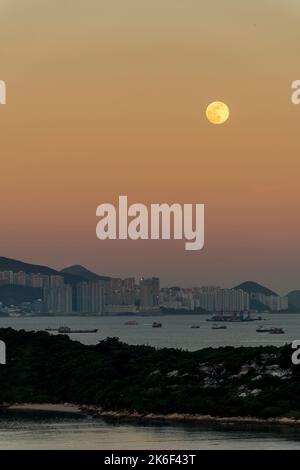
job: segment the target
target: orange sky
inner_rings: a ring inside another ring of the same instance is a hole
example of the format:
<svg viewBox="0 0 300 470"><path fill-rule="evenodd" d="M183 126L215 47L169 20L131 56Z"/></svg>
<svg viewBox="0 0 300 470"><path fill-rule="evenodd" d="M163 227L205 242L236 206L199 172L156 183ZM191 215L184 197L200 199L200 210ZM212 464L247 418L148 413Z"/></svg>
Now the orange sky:
<svg viewBox="0 0 300 470"><path fill-rule="evenodd" d="M299 137L300 107L291 104L291 82L300 78L298 45L300 40L299 18L300 10L296 0L211 1L189 0L71 0L29 0L25 2L0 0L0 79L5 80L8 88L7 106L0 106L1 196L1 255L61 268L77 262L105 275L160 275L163 284L198 285L211 283L231 286L247 279L256 280L282 292L300 287L299 213L300 199L300 142ZM185 252L183 242L153 241L98 241L95 235L96 207L103 202L117 202L119 194L127 194L131 203L188 202L206 203L206 245L201 252ZM209 101L224 100L231 109L230 119L224 126L213 126L205 119L205 109Z"/></svg>

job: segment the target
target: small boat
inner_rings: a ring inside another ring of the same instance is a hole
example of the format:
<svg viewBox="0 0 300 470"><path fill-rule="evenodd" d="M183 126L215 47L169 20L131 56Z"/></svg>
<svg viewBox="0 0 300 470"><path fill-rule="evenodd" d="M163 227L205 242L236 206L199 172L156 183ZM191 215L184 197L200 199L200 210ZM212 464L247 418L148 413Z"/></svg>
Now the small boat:
<svg viewBox="0 0 300 470"><path fill-rule="evenodd" d="M269 332L271 334L285 334L284 330L282 328L278 328L279 327L275 328L271 328Z"/></svg>
<svg viewBox="0 0 300 470"><path fill-rule="evenodd" d="M272 328L263 326L262 324L260 327L256 329L256 332L261 333L265 333L270 332Z"/></svg>
<svg viewBox="0 0 300 470"><path fill-rule="evenodd" d="M161 328L162 327L162 323L156 322L157 321L153 322L152 327L155 328Z"/></svg>
<svg viewBox="0 0 300 470"><path fill-rule="evenodd" d="M199 329L200 327L201 326L194 324L196 325L191 325L191 328L194 329Z"/></svg>
<svg viewBox="0 0 300 470"><path fill-rule="evenodd" d="M216 330L223 329L227 329L227 326L225 325L220 325L214 324L213 326L212 324L212 329Z"/></svg>
<svg viewBox="0 0 300 470"><path fill-rule="evenodd" d="M138 322L134 320L130 320L130 321L125 322L124 325L131 326L138 325Z"/></svg>

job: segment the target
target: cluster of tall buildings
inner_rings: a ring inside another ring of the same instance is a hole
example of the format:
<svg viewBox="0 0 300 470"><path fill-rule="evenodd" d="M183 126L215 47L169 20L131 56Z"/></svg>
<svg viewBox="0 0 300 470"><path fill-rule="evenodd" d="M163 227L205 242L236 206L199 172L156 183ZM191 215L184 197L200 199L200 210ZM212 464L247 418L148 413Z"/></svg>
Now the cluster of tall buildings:
<svg viewBox="0 0 300 470"><path fill-rule="evenodd" d="M107 305L118 306L134 305L142 307L154 307L159 305L160 285L160 281L158 277L146 278L140 278L137 285L134 277L122 279L120 278L111 278L108 285L106 286L107 294Z"/></svg>
<svg viewBox="0 0 300 470"><path fill-rule="evenodd" d="M260 293L251 293L251 298L258 301L263 304L269 309L272 311L283 311L288 309L288 305L289 303L288 298L287 296L267 295Z"/></svg>
<svg viewBox="0 0 300 470"><path fill-rule="evenodd" d="M23 271L14 272L10 270L5 271L0 271L0 285L17 285L36 288L53 288L60 287L64 285L64 277L60 275L48 275L37 273L27 273Z"/></svg>
<svg viewBox="0 0 300 470"><path fill-rule="evenodd" d="M160 279L156 277L148 278L140 278L137 284L134 277L122 279L118 278L107 278L101 280L85 281L66 285L64 276L58 274L48 275L37 273L26 273L22 271L15 272L11 271L0 271L0 285L16 285L41 289L41 299L35 304L34 311L38 308L41 312L57 314L71 313L73 312L94 314L147 311L162 308L174 310L204 310L210 312L242 312L249 311L251 306L251 300L256 300L273 311L288 310L288 298L274 295L266 295L259 293L248 293L241 289L224 289L218 286L208 286L189 288L174 287L160 288Z"/></svg>
<svg viewBox="0 0 300 470"><path fill-rule="evenodd" d="M66 283L63 275L48 275L37 273L26 273L22 271L15 272L11 271L0 271L0 285L15 285L41 289L42 298L38 304L40 312L60 314L76 312L81 313L99 314L106 313L117 313L121 311L136 311L144 309L159 307L160 283L159 278L154 277L149 279L141 278L137 285L133 277L124 279L116 278L108 278L104 280L98 280L79 282L72 285Z"/></svg>
<svg viewBox="0 0 300 470"><path fill-rule="evenodd" d="M122 279L120 278L111 278L108 282L106 286L107 298L107 304L112 306L119 305L134 305L137 297L136 285L134 276L129 278Z"/></svg>
<svg viewBox="0 0 300 470"><path fill-rule="evenodd" d="M46 288L43 292L43 300L45 312L58 314L78 312L78 313L101 314L105 312L105 286L104 281L93 281L91 282L80 282L73 286L67 284L63 286L55 288Z"/></svg>
<svg viewBox="0 0 300 470"><path fill-rule="evenodd" d="M195 310L199 309L203 309L209 312L238 312L249 311L251 308L251 300L257 300L264 306L272 311L284 311L288 309L288 296L266 295L259 293L249 293L241 289L224 289L218 286L204 286L184 289L179 287L167 288L161 289L160 296L160 305L166 308Z"/></svg>
<svg viewBox="0 0 300 470"><path fill-rule="evenodd" d="M249 310L250 306L249 298L249 294L243 290L227 289L223 289L217 286L204 286L204 287L184 289L176 288L162 289L161 296L161 302L164 307L169 308L183 308L193 310L202 309L211 312L237 312Z"/></svg>
<svg viewBox="0 0 300 470"><path fill-rule="evenodd" d="M15 272L11 271L0 271L0 285L16 285L26 287L37 288L41 289L42 297L39 307L40 312L55 313L70 313L74 312L87 313L98 313L100 314L104 312L105 298L105 289L102 281L88 282L80 282L75 285L65 284L64 276L60 275L49 275L38 273L26 273L22 271Z"/></svg>
<svg viewBox="0 0 300 470"><path fill-rule="evenodd" d="M46 312L56 313L71 312L99 314L104 313L115 313L127 311L137 311L159 307L160 283L159 278L153 278L147 279L141 278L138 284L135 283L135 278L129 278L123 279L117 278L112 278L108 280L102 280L79 282L75 286L65 285L54 288L44 288L44 301Z"/></svg>
<svg viewBox="0 0 300 470"><path fill-rule="evenodd" d="M195 308L199 307L211 312L233 312L246 311L250 309L250 301L249 294L243 290L237 289L223 289L219 287L201 287L195 294Z"/></svg>

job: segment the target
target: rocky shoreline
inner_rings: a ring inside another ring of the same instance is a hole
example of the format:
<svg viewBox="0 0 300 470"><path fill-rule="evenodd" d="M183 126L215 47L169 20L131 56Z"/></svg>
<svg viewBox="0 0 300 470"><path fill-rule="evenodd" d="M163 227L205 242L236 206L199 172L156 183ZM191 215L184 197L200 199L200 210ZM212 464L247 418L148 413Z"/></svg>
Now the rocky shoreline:
<svg viewBox="0 0 300 470"><path fill-rule="evenodd" d="M89 415L95 418L104 419L110 419L118 421L132 421L173 424L177 423L208 424L257 425L270 425L291 426L300 427L300 419L283 417L273 418L266 418L266 419L249 416L250 417L225 417L206 415L173 413L171 414L166 414L144 413L124 411L112 411L104 410L96 406L90 405L80 405L69 403L59 404L43 403L39 404L35 403L27 403L21 404L18 403L14 404L4 404L0 407L2 411L25 412L67 413L74 414L82 414Z"/></svg>
<svg viewBox="0 0 300 470"><path fill-rule="evenodd" d="M204 424L211 423L236 424L249 425L279 425L300 426L300 420L292 418L278 417L280 418L269 418L265 419L253 417L223 417L207 415L198 415L174 413L170 414L165 414L143 413L123 411L106 411L96 407L83 405L85 406L80 406L81 412L91 415L96 418L102 418L118 420L133 420L172 423L200 423Z"/></svg>

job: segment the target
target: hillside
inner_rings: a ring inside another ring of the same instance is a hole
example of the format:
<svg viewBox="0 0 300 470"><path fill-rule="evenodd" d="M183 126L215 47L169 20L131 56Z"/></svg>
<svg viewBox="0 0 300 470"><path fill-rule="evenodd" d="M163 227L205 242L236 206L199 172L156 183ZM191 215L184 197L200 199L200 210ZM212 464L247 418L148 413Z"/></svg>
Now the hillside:
<svg viewBox="0 0 300 470"><path fill-rule="evenodd" d="M110 277L106 276L99 275L91 271L80 265L74 265L65 268L60 271L60 272L65 275L72 275L79 276L82 278L86 279L87 281L91 281L102 280L106 281L110 280Z"/></svg>
<svg viewBox="0 0 300 470"><path fill-rule="evenodd" d="M67 273L63 273L47 266L32 264L13 259L8 258L4 257L0 257L0 271L4 271L6 270L15 272L22 271L26 273L38 273L48 275L61 275L65 278L65 283L74 284L86 280L80 276Z"/></svg>
<svg viewBox="0 0 300 470"><path fill-rule="evenodd" d="M278 296L278 294L268 288L257 283L253 281L247 281L242 283L237 286L233 287L233 289L240 289L246 291L244 292L253 293L259 293L263 294L267 296L272 295Z"/></svg>
<svg viewBox="0 0 300 470"><path fill-rule="evenodd" d="M300 290L294 290L287 294L289 300L289 304L290 304L296 307L296 308L300 308Z"/></svg>
<svg viewBox="0 0 300 470"><path fill-rule="evenodd" d="M39 265L33 264L28 263L17 260L4 257L0 257L0 271L9 270L13 271L14 272L23 271L27 273L37 273L49 275L55 275L60 274L55 270L46 266Z"/></svg>

